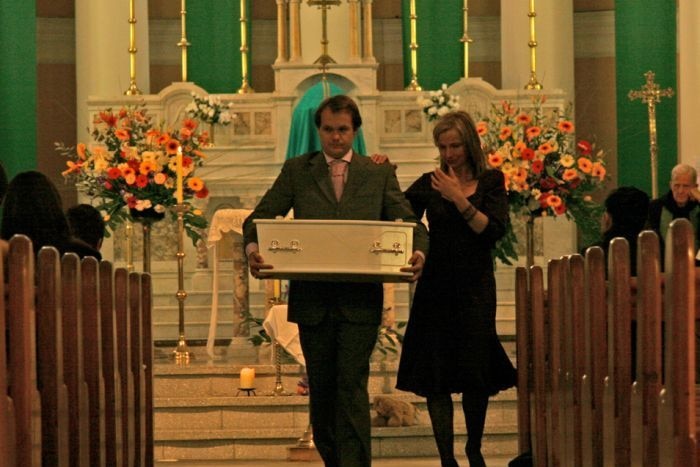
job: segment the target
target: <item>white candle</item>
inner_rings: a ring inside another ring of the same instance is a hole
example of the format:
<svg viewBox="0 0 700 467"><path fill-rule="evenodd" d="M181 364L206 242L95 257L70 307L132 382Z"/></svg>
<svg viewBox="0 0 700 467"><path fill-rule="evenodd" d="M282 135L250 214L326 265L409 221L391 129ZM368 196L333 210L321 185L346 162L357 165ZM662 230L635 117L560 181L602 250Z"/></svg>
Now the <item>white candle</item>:
<svg viewBox="0 0 700 467"><path fill-rule="evenodd" d="M182 149L183 148L179 147L177 152L176 161L176 200L178 204L183 204L183 158Z"/></svg>
<svg viewBox="0 0 700 467"><path fill-rule="evenodd" d="M239 388L244 389L251 389L255 387L254 383L255 379L255 368L243 368L240 372L240 379Z"/></svg>

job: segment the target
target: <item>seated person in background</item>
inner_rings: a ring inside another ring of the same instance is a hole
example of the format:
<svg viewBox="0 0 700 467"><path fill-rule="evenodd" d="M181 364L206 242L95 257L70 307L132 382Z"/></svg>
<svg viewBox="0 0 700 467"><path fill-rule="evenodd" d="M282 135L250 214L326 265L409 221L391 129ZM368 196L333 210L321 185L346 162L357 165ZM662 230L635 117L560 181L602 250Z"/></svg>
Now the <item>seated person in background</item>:
<svg viewBox="0 0 700 467"><path fill-rule="evenodd" d="M629 186L622 186L612 191L607 197L604 203L605 209L601 223L603 240L591 246L600 246L603 250L607 259L610 242L613 238L620 237L624 238L628 241L630 249L630 270L632 275L636 275L637 237L644 228L649 207L649 196L643 191L637 188Z"/></svg>
<svg viewBox="0 0 700 467"><path fill-rule="evenodd" d="M9 184L7 194L4 201L2 222L0 226L0 238L9 241L14 234L22 234L27 236L32 240L35 254L44 246L53 246L62 254L68 252L76 253L79 257L92 256L101 259L100 253L81 240L72 237L63 211L61 198L54 184L42 173L35 171L27 171L16 175Z"/></svg>
<svg viewBox="0 0 700 467"><path fill-rule="evenodd" d="M661 242L661 254L663 259L663 248L669 225L675 218L686 218L692 223L695 234L695 251L697 252L700 245L698 241L698 229L700 221L700 193L698 189L696 169L686 164L677 164L671 172L670 190L664 195L650 202L647 224L647 228L654 230L659 235ZM663 268L663 260L661 263Z"/></svg>
<svg viewBox="0 0 700 467"><path fill-rule="evenodd" d="M82 240L98 252L101 248L104 236L105 223L101 214L96 208L88 204L80 204L70 208L66 211L66 215L72 236Z"/></svg>

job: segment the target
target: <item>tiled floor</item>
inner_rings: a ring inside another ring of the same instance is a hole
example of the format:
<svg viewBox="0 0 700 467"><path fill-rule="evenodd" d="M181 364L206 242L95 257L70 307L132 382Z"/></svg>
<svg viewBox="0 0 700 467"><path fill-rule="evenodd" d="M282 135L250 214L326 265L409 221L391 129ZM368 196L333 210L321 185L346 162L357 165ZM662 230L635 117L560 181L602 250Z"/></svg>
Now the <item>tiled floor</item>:
<svg viewBox="0 0 700 467"><path fill-rule="evenodd" d="M189 461L159 462L155 463L157 467L221 467L227 466L242 467L323 467L323 462L275 461L261 461L205 461L201 462ZM438 458L395 458L393 459L377 459L373 461L373 467L439 467L440 463ZM495 457L486 459L486 463L488 467L507 467L510 458ZM459 465L463 467L469 466L466 458L458 458Z"/></svg>

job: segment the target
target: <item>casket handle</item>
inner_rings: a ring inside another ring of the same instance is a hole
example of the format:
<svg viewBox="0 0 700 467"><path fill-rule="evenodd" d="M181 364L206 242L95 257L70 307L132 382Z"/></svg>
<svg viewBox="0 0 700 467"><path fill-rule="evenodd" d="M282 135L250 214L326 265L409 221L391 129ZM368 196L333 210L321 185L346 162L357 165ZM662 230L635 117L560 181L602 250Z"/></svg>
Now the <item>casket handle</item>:
<svg viewBox="0 0 700 467"><path fill-rule="evenodd" d="M273 252L282 251L300 252L302 249L298 240L291 240L288 247L281 246L279 240L271 240L268 250Z"/></svg>
<svg viewBox="0 0 700 467"><path fill-rule="evenodd" d="M404 253L404 251L401 246L400 242L394 242L391 248L382 248L380 241L375 241L370 249L370 252L375 254L386 253L393 253L397 256Z"/></svg>

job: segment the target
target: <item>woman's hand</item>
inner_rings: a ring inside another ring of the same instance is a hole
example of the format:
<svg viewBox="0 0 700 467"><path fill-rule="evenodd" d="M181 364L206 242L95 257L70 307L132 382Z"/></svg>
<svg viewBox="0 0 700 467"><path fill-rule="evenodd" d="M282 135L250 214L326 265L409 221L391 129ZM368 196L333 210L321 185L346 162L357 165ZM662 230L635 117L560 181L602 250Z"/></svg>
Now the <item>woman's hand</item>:
<svg viewBox="0 0 700 467"><path fill-rule="evenodd" d="M463 197L459 181L452 168L448 167L448 174L439 168L436 168L431 176L431 184L432 188L440 192L442 197L454 203L459 199Z"/></svg>
<svg viewBox="0 0 700 467"><path fill-rule="evenodd" d="M374 163L379 165L389 161L389 157L383 154L374 154L370 156L371 161Z"/></svg>

